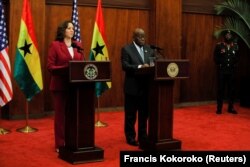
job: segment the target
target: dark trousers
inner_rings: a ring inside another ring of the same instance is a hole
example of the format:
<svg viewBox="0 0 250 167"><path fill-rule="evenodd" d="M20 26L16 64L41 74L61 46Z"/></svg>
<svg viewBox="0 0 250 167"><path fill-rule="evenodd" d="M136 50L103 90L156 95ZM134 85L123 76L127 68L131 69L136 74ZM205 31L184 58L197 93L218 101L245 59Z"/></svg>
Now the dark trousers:
<svg viewBox="0 0 250 167"><path fill-rule="evenodd" d="M67 100L68 94L65 92L67 91L53 91L52 93L53 97L54 107L54 128L55 144L55 148L58 148L64 146L65 142L65 116Z"/></svg>
<svg viewBox="0 0 250 167"><path fill-rule="evenodd" d="M125 123L124 129L127 142L128 141L132 139L135 139L136 135L135 126L136 120L138 115L138 139L139 141L144 139L147 135L147 128L148 108L148 101L147 96L136 96L125 94L125 120L124 125ZM138 114L137 113L138 110Z"/></svg>
<svg viewBox="0 0 250 167"><path fill-rule="evenodd" d="M228 110L229 110L233 109L234 99L234 79L233 74L228 74L218 73L218 83L217 100L217 110L221 111L223 105L224 95L226 90L227 90L228 104Z"/></svg>

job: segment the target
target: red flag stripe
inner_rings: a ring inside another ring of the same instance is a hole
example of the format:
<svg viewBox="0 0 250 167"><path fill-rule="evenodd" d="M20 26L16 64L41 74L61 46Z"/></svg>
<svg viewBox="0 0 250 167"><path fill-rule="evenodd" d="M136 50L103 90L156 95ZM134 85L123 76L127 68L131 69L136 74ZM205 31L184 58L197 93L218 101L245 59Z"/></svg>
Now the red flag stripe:
<svg viewBox="0 0 250 167"><path fill-rule="evenodd" d="M100 32L105 43L108 44L105 42L107 42L105 34L104 23L103 16L102 7L101 3L102 5L102 1L100 0L98 0L97 11L96 18L96 22L98 26Z"/></svg>
<svg viewBox="0 0 250 167"><path fill-rule="evenodd" d="M24 0L23 4L23 8L22 19L24 22L26 24L29 35L33 42L33 45L34 43L36 49L38 48L37 45L38 47L37 42L35 36L35 34L33 26L33 24L34 26L32 17L31 12L30 1L28 0Z"/></svg>
<svg viewBox="0 0 250 167"><path fill-rule="evenodd" d="M6 103L12 99L13 93L12 87L11 80L10 78L11 74L10 64L8 56L8 47L4 49L0 52L0 106L2 106L6 104Z"/></svg>
<svg viewBox="0 0 250 167"><path fill-rule="evenodd" d="M12 88L11 88L8 80L10 79L10 76L6 76L5 73L6 72L2 70L2 69L1 67L0 74L0 83L1 81L0 89L6 94L5 96L13 97L12 96Z"/></svg>
<svg viewBox="0 0 250 167"><path fill-rule="evenodd" d="M6 48L5 49L1 51L0 57L0 61L2 64L0 70L2 70L5 77L5 79L7 79L8 84L11 85L11 81L10 78L11 74L11 70L10 63L8 55L8 47Z"/></svg>
<svg viewBox="0 0 250 167"><path fill-rule="evenodd" d="M7 47L1 51L0 57L0 61L3 63L5 71L6 71L9 76L11 75L11 71L10 62L8 56L8 47Z"/></svg>

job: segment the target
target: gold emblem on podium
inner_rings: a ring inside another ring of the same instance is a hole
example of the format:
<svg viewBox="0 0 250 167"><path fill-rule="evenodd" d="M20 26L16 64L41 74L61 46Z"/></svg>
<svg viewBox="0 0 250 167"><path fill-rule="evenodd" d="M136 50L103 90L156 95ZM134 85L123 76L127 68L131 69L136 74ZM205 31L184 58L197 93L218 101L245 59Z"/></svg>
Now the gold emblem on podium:
<svg viewBox="0 0 250 167"><path fill-rule="evenodd" d="M176 77L177 76L179 72L179 68L177 64L175 63L170 63L167 67L167 74L171 77Z"/></svg>
<svg viewBox="0 0 250 167"><path fill-rule="evenodd" d="M96 79L96 78L98 75L98 71L97 67L93 64L89 64L85 66L84 69L84 75L88 80L92 80Z"/></svg>

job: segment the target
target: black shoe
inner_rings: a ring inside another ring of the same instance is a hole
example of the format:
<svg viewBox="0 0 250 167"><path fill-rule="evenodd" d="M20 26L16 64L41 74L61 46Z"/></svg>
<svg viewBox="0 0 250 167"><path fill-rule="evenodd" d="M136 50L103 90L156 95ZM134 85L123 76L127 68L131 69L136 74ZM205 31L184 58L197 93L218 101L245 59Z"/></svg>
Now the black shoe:
<svg viewBox="0 0 250 167"><path fill-rule="evenodd" d="M217 110L216 113L217 114L222 114L222 111L221 110Z"/></svg>
<svg viewBox="0 0 250 167"><path fill-rule="evenodd" d="M237 111L234 109L228 109L228 112L232 114L237 114Z"/></svg>
<svg viewBox="0 0 250 167"><path fill-rule="evenodd" d="M139 145L137 141L133 140L128 140L127 143L132 146L138 146Z"/></svg>

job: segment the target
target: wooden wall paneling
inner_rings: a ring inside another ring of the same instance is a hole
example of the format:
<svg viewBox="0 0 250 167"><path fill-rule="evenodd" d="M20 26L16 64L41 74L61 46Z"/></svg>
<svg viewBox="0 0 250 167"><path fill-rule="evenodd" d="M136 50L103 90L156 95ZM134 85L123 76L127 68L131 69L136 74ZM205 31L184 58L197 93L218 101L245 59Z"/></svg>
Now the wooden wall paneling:
<svg viewBox="0 0 250 167"><path fill-rule="evenodd" d="M125 34L122 27L117 25L122 25L127 21L125 16L127 12L126 11L128 10L124 10L120 13L119 9L112 9L104 8L105 12L104 14L105 22L105 31L106 35L109 58L111 60L112 64L112 87L111 89L104 92L104 93L100 98L101 104L99 105L108 107L115 106L120 106L123 102L122 91L121 93L120 87L122 84L122 73L120 63L120 56L119 54L120 50L120 46L124 37ZM106 22L111 22L110 26L106 26Z"/></svg>
<svg viewBox="0 0 250 167"><path fill-rule="evenodd" d="M113 23L106 26L106 32L108 41L110 40L109 44L109 48L110 58L112 61L112 89L104 93L103 97L101 97L101 105L108 107L115 106L113 107L119 106L123 106L124 98L123 94L123 90L124 72L122 71L120 58L121 56L121 48L126 44L132 42L132 34L133 30L137 27L143 27L147 33L148 21L147 22L148 15L148 11L135 10L125 9L119 10L121 9L115 9L116 13L113 13L114 9L109 10L105 8L107 12L106 17L108 21ZM114 19L114 15L116 15L115 17Z"/></svg>
<svg viewBox="0 0 250 167"><path fill-rule="evenodd" d="M13 0L9 2L10 7L9 14L9 54L11 63L12 71L14 71L14 66L16 47L19 34L20 26L23 1L17 0ZM38 49L40 56L41 61L41 65L43 68L44 60L43 62L44 50L44 25L45 15L44 17L45 9L45 0L42 0L38 2L31 1L30 6L31 4L31 11L33 19L34 29L38 44ZM6 111L4 114L6 118L13 119L25 118L25 111L26 99L20 89L17 85L13 77L12 76L13 92L13 98L9 105L9 111ZM43 98L44 94L43 90L42 92L35 96L29 103L29 109L30 117L39 117L44 114L44 102Z"/></svg>
<svg viewBox="0 0 250 167"><path fill-rule="evenodd" d="M181 59L181 25L182 5L182 1L180 0L174 0L176 1L168 0L156 0L155 3L155 35L155 39L156 45L162 48L164 48L163 52L163 56L164 58L173 59ZM174 88L174 102L179 102L180 91L180 82L176 80Z"/></svg>
<svg viewBox="0 0 250 167"><path fill-rule="evenodd" d="M180 55L181 49L181 15L182 11L181 6L181 1L179 0L175 1L167 0L168 1L160 0L156 2L156 39L157 45L163 48L164 48L164 57L169 58L180 58L181 54Z"/></svg>
<svg viewBox="0 0 250 167"><path fill-rule="evenodd" d="M183 84L181 100L186 102L195 101L207 101L215 99L216 81L215 65L213 61L213 52L216 41L213 35L214 28L221 22L221 18L213 15L204 15L190 14L184 13L182 17L183 19L183 26L182 33L183 37L182 44L182 56L190 60L190 79Z"/></svg>
<svg viewBox="0 0 250 167"><path fill-rule="evenodd" d="M197 0L183 0L183 12L188 13L192 13L209 14L215 14L214 5L224 1L225 0L201 0L203 1Z"/></svg>
<svg viewBox="0 0 250 167"><path fill-rule="evenodd" d="M150 7L149 18L149 32L150 34L149 39L150 43L156 45L156 0L151 0L150 3L151 9Z"/></svg>
<svg viewBox="0 0 250 167"><path fill-rule="evenodd" d="M103 7L116 8L137 9L135 10L142 9L150 9L150 0L114 0L102 0L102 5ZM46 0L46 4L53 5L70 5L72 4L72 0ZM96 6L97 4L97 0L78 0L78 5L81 6Z"/></svg>

